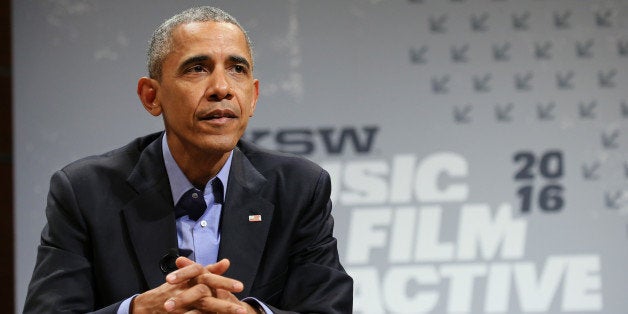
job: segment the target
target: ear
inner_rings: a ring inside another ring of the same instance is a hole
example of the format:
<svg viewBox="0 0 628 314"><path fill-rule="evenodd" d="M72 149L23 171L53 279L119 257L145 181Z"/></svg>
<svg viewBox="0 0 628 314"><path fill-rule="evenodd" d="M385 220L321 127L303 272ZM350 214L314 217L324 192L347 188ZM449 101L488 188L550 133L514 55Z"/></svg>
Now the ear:
<svg viewBox="0 0 628 314"><path fill-rule="evenodd" d="M158 81L147 77L143 77L138 80L137 92L138 96L144 107L150 114L154 116L158 116L162 113L162 109L157 98L157 92L159 85Z"/></svg>
<svg viewBox="0 0 628 314"><path fill-rule="evenodd" d="M254 91L252 92L254 93L252 102L251 107L250 115L248 116L252 117L256 108L256 104L259 96L259 81L258 79L254 79L253 84Z"/></svg>

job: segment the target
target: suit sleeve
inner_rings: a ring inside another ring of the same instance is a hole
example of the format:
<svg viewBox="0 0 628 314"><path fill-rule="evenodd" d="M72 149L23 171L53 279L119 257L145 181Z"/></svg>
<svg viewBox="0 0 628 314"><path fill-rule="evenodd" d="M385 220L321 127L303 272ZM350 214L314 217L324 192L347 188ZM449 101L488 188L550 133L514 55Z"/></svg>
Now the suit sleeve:
<svg viewBox="0 0 628 314"><path fill-rule="evenodd" d="M345 271L340 262L337 247L337 242L333 235L334 220L331 214L332 205L330 198L331 187L329 175L323 170L320 175L308 207L303 211L302 216L298 219L299 225L296 229L294 248L295 252L290 262L289 270L281 306L297 313L352 313L353 280ZM273 307L269 306L276 313L289 313Z"/></svg>
<svg viewBox="0 0 628 314"><path fill-rule="evenodd" d="M88 313L94 311L95 303L95 293L90 252L90 241L85 221L78 206L71 183L63 171L58 171L52 176L46 209L47 223L41 234L41 242L38 248L36 265L29 285L24 309L24 313ZM95 313L115 313L119 304L113 304Z"/></svg>

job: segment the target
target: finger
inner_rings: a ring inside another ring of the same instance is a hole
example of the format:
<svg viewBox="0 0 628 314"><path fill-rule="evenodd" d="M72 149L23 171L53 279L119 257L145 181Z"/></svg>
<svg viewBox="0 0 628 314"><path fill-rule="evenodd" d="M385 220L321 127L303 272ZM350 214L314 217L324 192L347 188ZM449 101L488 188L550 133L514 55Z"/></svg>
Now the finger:
<svg viewBox="0 0 628 314"><path fill-rule="evenodd" d="M177 268L184 268L184 267L195 263L194 261L186 257L180 256L175 261Z"/></svg>
<svg viewBox="0 0 628 314"><path fill-rule="evenodd" d="M240 302L238 298L235 295L228 291L220 289L215 290L216 298L232 302Z"/></svg>
<svg viewBox="0 0 628 314"><path fill-rule="evenodd" d="M176 312L182 310L193 308L202 312L235 313L246 313L246 309L236 301L235 303L225 300L216 299L210 288L203 284L198 284L168 300L164 304L164 309L168 312Z"/></svg>
<svg viewBox="0 0 628 314"><path fill-rule="evenodd" d="M221 275L225 273L230 266L230 261L227 259L223 259L219 261L219 262L205 266L205 269L214 274L216 274Z"/></svg>
<svg viewBox="0 0 628 314"><path fill-rule="evenodd" d="M230 263L228 259L223 259L216 263L208 265L203 269L199 264L185 257L179 257L175 262L179 269L167 275L166 281L172 284L177 284L193 278L207 271L213 273L220 275L224 274L229 267L230 267Z"/></svg>
<svg viewBox="0 0 628 314"><path fill-rule="evenodd" d="M177 295L189 288L187 283L174 285L167 283L163 283L163 284L153 289L143 292L132 299L132 307L136 313L158 313L163 312L164 304L164 300L172 296ZM180 311L176 313L184 313Z"/></svg>
<svg viewBox="0 0 628 314"><path fill-rule="evenodd" d="M244 287L240 281L226 277L210 273L206 273L195 278L195 282L198 284L203 284L210 288L217 289L222 289L231 292L241 292Z"/></svg>
<svg viewBox="0 0 628 314"><path fill-rule="evenodd" d="M171 284L178 284L186 281L196 277L206 272L206 270L200 264L196 263L192 263L171 273L166 276L166 281ZM182 259L182 256L176 260Z"/></svg>
<svg viewBox="0 0 628 314"><path fill-rule="evenodd" d="M212 298L212 294L210 288L202 284L198 284L180 293L174 297L169 298L164 304L164 309L168 312L172 312L189 308L192 304L200 299L208 296Z"/></svg>
<svg viewBox="0 0 628 314"><path fill-rule="evenodd" d="M247 309L239 301L233 302L228 301L214 298L204 298L195 303L195 308L203 311L203 313L209 312L222 313L247 314Z"/></svg>

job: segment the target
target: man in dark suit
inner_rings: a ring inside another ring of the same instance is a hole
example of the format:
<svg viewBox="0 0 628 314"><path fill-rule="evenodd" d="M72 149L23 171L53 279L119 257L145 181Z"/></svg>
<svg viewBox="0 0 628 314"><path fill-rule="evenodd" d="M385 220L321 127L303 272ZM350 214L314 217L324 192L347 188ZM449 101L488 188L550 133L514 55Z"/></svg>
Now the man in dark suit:
<svg viewBox="0 0 628 314"><path fill-rule="evenodd" d="M48 221L43 231L36 265L29 288L24 311L30 313L98 312L103 313L232 313L293 312L350 313L352 306L352 281L339 262L331 212L329 175L318 166L302 158L264 150L240 139L256 106L259 84L254 77L251 45L242 27L224 11L209 7L201 7L184 11L165 22L154 33L148 53L149 76L138 80L138 95L146 110L153 115L163 117L165 131L137 139L124 147L99 156L90 157L74 162L53 175L46 211ZM170 258L177 266L169 265Z"/></svg>

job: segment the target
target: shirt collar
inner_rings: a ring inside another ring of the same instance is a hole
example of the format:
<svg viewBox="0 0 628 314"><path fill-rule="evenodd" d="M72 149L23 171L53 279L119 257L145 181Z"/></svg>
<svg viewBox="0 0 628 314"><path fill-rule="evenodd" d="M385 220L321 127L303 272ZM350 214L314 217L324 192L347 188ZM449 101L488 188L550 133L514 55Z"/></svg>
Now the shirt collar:
<svg viewBox="0 0 628 314"><path fill-rule="evenodd" d="M187 178L174 159L167 143L166 134L162 138L162 152L166 169L170 184L171 191L173 198L174 204L176 204L180 198L185 192L194 187L192 183ZM229 174L232 161L233 151L231 151L226 162L215 177L209 180L219 179L223 185L223 199L225 199ZM205 195L212 193L211 184L206 184L204 194Z"/></svg>

